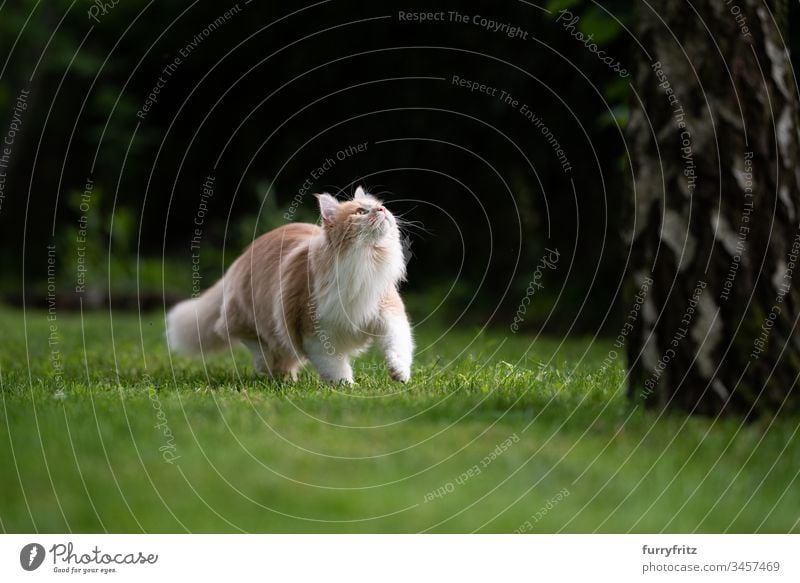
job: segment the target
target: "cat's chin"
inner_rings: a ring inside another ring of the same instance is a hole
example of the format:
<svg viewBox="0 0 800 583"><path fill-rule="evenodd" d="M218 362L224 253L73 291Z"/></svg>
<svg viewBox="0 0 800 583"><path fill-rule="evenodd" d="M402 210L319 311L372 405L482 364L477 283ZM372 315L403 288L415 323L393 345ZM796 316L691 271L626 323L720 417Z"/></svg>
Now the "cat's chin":
<svg viewBox="0 0 800 583"><path fill-rule="evenodd" d="M381 239L387 237L396 231L396 227L393 219L387 215L379 215L371 226L371 232L376 238Z"/></svg>

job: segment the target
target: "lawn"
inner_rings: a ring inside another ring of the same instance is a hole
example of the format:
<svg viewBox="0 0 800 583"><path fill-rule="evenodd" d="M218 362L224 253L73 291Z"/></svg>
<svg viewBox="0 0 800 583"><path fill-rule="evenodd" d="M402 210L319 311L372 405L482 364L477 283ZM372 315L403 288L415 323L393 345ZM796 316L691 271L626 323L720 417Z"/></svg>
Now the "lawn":
<svg viewBox="0 0 800 583"><path fill-rule="evenodd" d="M475 532L686 532L799 532L800 507L798 417L742 424L737 420L694 419L644 412L630 405L623 396L624 370L620 359L608 359L611 342L586 338L537 338L504 330L448 329L427 321L417 328L418 352L411 384L393 384L373 352L356 361L356 386L339 389L324 385L307 369L295 385L285 385L255 377L246 352L222 354L204 362L170 357L165 347L161 314L58 313L57 321L48 321L46 312L0 311L0 470L0 525L5 532Z"/></svg>

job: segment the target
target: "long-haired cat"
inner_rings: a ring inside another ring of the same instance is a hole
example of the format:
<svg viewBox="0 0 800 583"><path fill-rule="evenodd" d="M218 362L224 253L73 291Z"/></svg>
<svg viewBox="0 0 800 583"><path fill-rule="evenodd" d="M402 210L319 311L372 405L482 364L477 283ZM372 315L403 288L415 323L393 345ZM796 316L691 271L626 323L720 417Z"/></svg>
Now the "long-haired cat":
<svg viewBox="0 0 800 583"><path fill-rule="evenodd" d="M405 277L405 264L397 220L378 200L358 186L352 200L339 202L327 193L317 196L323 225L292 223L273 230L256 239L231 266L220 280L198 298L184 301L172 308L167 317L168 346L181 353L194 354L223 349L238 340L252 351L256 371L267 374L295 378L298 368L308 359L324 379L333 382L353 383L351 359L376 341L386 360L391 378L404 383L410 379L413 348L411 328L397 287Z"/></svg>

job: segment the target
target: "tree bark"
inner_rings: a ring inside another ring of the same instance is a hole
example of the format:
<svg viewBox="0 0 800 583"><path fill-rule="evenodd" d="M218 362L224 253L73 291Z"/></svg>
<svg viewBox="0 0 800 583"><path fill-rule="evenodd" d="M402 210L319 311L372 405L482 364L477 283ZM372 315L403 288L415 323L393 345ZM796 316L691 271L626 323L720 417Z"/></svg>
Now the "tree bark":
<svg viewBox="0 0 800 583"><path fill-rule="evenodd" d="M646 407L678 409L707 415L736 412L749 416L798 409L797 376L800 372L800 341L797 335L800 274L800 140L797 123L797 91L785 39L777 23L784 2L759 0L709 2L658 0L640 4L637 16L637 38L647 52L637 66L634 84L636 93L628 129L633 173L629 233L632 255L627 288L632 299L638 292L640 308L628 336L629 396Z"/></svg>

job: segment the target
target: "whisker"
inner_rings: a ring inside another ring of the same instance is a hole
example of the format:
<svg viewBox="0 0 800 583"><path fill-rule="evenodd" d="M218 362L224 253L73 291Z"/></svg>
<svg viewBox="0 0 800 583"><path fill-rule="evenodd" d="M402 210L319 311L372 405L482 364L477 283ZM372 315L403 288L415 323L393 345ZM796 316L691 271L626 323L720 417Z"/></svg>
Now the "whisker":
<svg viewBox="0 0 800 583"><path fill-rule="evenodd" d="M418 208L419 208L419 205L417 205L409 209L403 213L399 213L394 216L398 217L404 217L410 213L414 211Z"/></svg>
<svg viewBox="0 0 800 583"><path fill-rule="evenodd" d="M404 233L407 231L413 231L417 233L424 233L430 235L432 234L432 231L426 228L422 222L418 221L413 221L401 219L396 219L397 224L400 231Z"/></svg>

